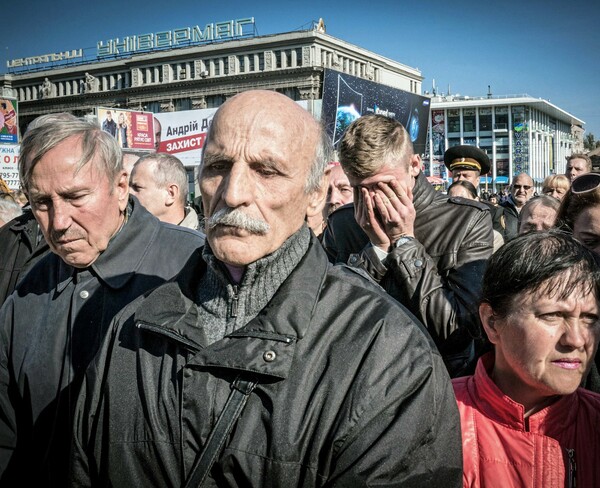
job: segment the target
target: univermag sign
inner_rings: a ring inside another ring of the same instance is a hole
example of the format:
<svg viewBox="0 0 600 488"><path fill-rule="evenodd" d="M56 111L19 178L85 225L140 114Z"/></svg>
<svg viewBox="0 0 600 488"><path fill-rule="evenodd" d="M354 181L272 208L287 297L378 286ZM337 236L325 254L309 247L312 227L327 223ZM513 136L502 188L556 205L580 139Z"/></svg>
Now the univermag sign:
<svg viewBox="0 0 600 488"><path fill-rule="evenodd" d="M134 53L138 51L144 51L178 47L185 45L195 44L244 36L254 32L254 17L250 17L222 22L205 24L204 28L197 26L181 28L168 31L129 36L109 40L105 42L100 41L97 45L97 57L111 56Z"/></svg>
<svg viewBox="0 0 600 488"><path fill-rule="evenodd" d="M112 57L156 50L180 47L253 35L255 31L255 21L253 17L209 23L202 27L198 25L170 30L122 37L97 42L96 53L97 58ZM33 65L50 63L63 64L67 61L84 58L83 49L73 50L15 59L6 61L7 68L21 68Z"/></svg>

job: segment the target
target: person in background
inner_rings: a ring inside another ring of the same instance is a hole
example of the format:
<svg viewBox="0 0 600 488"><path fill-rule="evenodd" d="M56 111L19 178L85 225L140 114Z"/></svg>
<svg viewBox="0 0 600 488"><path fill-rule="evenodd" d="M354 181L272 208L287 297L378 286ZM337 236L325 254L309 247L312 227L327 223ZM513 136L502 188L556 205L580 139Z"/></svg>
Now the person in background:
<svg viewBox="0 0 600 488"><path fill-rule="evenodd" d="M22 209L20 205L13 200L5 199L0 197L0 227L4 226L8 222L22 214Z"/></svg>
<svg viewBox="0 0 600 488"><path fill-rule="evenodd" d="M457 197L465 198L478 201L479 199L476 189L468 180L459 180L452 183L448 189L448 195L450 198ZM505 243L501 233L493 229L493 252L495 252Z"/></svg>
<svg viewBox="0 0 600 488"><path fill-rule="evenodd" d="M414 152L410 137L399 121L380 115L369 114L356 119L344 133L339 146L340 162L354 189L354 205L343 206L330 215L323 243L332 261L348 263L369 273L390 295L408 308L425 326L438 346L452 376L463 374L476 362L475 340L481 333L477 310L480 282L487 261L493 250L493 233L488 207L476 201L459 198L450 199L433 188L421 171L421 157Z"/></svg>
<svg viewBox="0 0 600 488"><path fill-rule="evenodd" d="M501 229L505 243L518 235L518 226L519 214L524 205L533 197L534 187L532 178L527 173L521 173L513 179L508 198L503 202L500 203L498 210L495 215L495 221L494 226Z"/></svg>
<svg viewBox="0 0 600 488"><path fill-rule="evenodd" d="M490 160L486 153L478 147L470 145L459 145L452 147L445 151L444 156L444 162L446 166L451 173L453 182L462 181L469 181L478 191L480 183L480 175L487 174L490 170Z"/></svg>
<svg viewBox="0 0 600 488"><path fill-rule="evenodd" d="M155 152L159 152L160 145L162 136L162 127L160 122L155 116L153 119L154 130L155 140Z"/></svg>
<svg viewBox="0 0 600 488"><path fill-rule="evenodd" d="M163 224L143 208L135 198L129 196L127 176L122 167L121 151L115 138L92 123L69 116L56 116L37 123L27 131L21 146L19 172L22 187L30 199L31 209L52 252L46 254L21 279L0 310L0 486L66 486L74 404L85 369L95 354L114 315L135 298L178 274L203 243L203 236L195 231Z"/></svg>
<svg viewBox="0 0 600 488"><path fill-rule="evenodd" d="M575 179L562 201L556 219L556 226L566 232L570 233L587 248L592 251L600 263L600 173L585 173ZM586 381L585 387L600 394L600 357L597 353L594 364Z"/></svg>
<svg viewBox="0 0 600 488"><path fill-rule="evenodd" d="M470 181L466 180L457 180L452 183L448 188L447 193L449 197L459 197L466 198L472 200L478 200L478 195L476 189Z"/></svg>
<svg viewBox="0 0 600 488"><path fill-rule="evenodd" d="M106 117L102 124L102 130L108 133L112 136L116 138L117 136L117 124L114 119L113 121L112 115L112 111L107 109L106 113L105 117Z"/></svg>
<svg viewBox="0 0 600 488"><path fill-rule="evenodd" d="M566 233L554 230L521 235L505 245L491 258L483 279L483 292L479 312L483 326L494 349L479 359L475 375L452 380L460 413L463 444L463 487L501 486L543 488L572 486L589 487L600 486L600 466L598 462L600 395L579 387L592 364L600 336L600 271L592 253Z"/></svg>
<svg viewBox="0 0 600 488"><path fill-rule="evenodd" d="M553 197L560 201L561 201L566 193L570 187L570 180L564 175L560 174L558 175L551 175L545 178L542 184L542 193L549 196Z"/></svg>
<svg viewBox="0 0 600 488"><path fill-rule="evenodd" d="M353 202L353 190L350 183L339 162L331 162L328 166L328 186L326 204L324 211L325 218L338 208L342 206Z"/></svg>
<svg viewBox="0 0 600 488"><path fill-rule="evenodd" d="M136 162L143 156L149 154L148 151L144 151L128 149L122 150L123 160L123 169L126 171L128 179L130 178L133 168Z"/></svg>
<svg viewBox="0 0 600 488"><path fill-rule="evenodd" d="M529 200L523 207L519 215L519 234L522 234L533 231L537 232L551 229L555 224L556 218L560 205L560 201L551 196L545 195L540 195Z"/></svg>
<svg viewBox="0 0 600 488"><path fill-rule="evenodd" d="M283 94L265 91L245 91L227 100L216 112L205 142L199 181L207 219L207 241L200 260L175 279L124 309L88 374L78 402L71 483L75 486L101 485L154 487L207 485L296 487L327 486L460 486L461 470L460 430L449 378L437 350L415 318L362 274L343 266L330 266L321 245L305 224L305 217L318 211L326 188L324 170L332 155L331 141L311 115Z"/></svg>
<svg viewBox="0 0 600 488"><path fill-rule="evenodd" d="M325 173L327 178L327 191L322 203L322 210L315 215L307 218L308 225L318 238L322 239L325 228L326 228L329 215L338 208L353 201L353 191L347 178L341 167L339 162L329 162Z"/></svg>
<svg viewBox="0 0 600 488"><path fill-rule="evenodd" d="M587 173L576 178L573 182L570 189L566 194L561 203L557 216L556 225L568 231L586 247L600 256L600 173Z"/></svg>
<svg viewBox="0 0 600 488"><path fill-rule="evenodd" d="M182 162L176 157L170 154L162 153L150 153L140 158L134 165L129 182L131 193L136 196L143 206L161 221L197 230L200 226L198 216L193 208L188 205L188 175Z"/></svg>
<svg viewBox="0 0 600 488"><path fill-rule="evenodd" d="M117 133L117 139L119 142L121 148L128 148L128 126L125 114L124 112L120 112L118 116Z"/></svg>
<svg viewBox="0 0 600 488"><path fill-rule="evenodd" d="M591 159L588 155L581 153L574 153L566 158L567 160L565 175L570 181L572 183L573 180L584 173L588 173L592 171L592 163Z"/></svg>

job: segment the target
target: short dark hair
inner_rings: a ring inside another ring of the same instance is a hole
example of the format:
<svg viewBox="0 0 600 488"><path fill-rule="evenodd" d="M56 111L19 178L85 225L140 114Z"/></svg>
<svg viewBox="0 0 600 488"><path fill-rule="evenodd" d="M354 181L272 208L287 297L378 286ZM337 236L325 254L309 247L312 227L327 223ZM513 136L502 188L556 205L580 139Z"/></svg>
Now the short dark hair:
<svg viewBox="0 0 600 488"><path fill-rule="evenodd" d="M465 180L457 180L459 181L454 181L448 188L447 192L450 194L450 190L455 187L461 186L465 188L471 195L473 199L477 199L477 190L474 185L470 182Z"/></svg>
<svg viewBox="0 0 600 488"><path fill-rule="evenodd" d="M600 269L593 253L567 233L556 229L552 229L548 231L523 234L505 244L491 257L483 279L481 301L490 304L497 317L504 318L510 314L515 299L526 293L540 292L551 295L558 293L556 299L565 299L575 290L581 288L586 293L592 292L598 301L600 297Z"/></svg>

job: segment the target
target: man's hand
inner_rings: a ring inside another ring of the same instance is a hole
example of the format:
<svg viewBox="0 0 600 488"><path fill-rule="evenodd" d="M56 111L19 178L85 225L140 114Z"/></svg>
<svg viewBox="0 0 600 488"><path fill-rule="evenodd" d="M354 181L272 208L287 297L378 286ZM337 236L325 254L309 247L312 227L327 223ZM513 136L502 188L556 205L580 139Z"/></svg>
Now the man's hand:
<svg viewBox="0 0 600 488"><path fill-rule="evenodd" d="M412 201L412 189L394 179L387 182L379 182L371 188L359 187L357 194L358 198L355 204L355 217L358 223L368 236L372 244L389 253L396 240L403 236L409 236L414 237L414 223L416 214Z"/></svg>

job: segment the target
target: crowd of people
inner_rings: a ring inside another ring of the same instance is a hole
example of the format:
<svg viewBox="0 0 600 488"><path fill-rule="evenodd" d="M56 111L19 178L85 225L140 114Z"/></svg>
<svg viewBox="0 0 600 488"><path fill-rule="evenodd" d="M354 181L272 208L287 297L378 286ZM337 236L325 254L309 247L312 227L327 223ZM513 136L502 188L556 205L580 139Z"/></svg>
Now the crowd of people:
<svg viewBox="0 0 600 488"><path fill-rule="evenodd" d="M373 114L357 118L344 133L336 153L324 128L294 101L276 92L255 90L232 96L216 112L205 141L198 176L201 202L189 202L186 170L176 157L162 153L136 154L97 124L66 114L46 114L30 124L21 144L19 176L28 203L15 216L0 214L0 336L0 486L196 487L201 486L502 486L527 487L600 486L599 450L600 384L596 354L600 331L600 178L585 155L573 154L568 161L566 175L549 175L536 197L531 176L517 174L504 198L485 198L478 184L491 165L485 152L474 146L456 146L445 152L445 163L454 178L447 195L436 191L427 180L406 129L397 120Z"/></svg>

